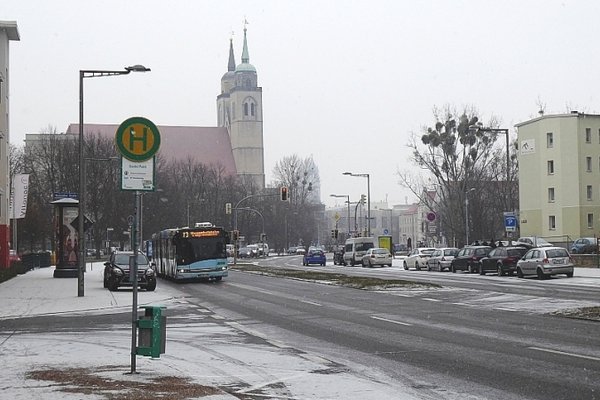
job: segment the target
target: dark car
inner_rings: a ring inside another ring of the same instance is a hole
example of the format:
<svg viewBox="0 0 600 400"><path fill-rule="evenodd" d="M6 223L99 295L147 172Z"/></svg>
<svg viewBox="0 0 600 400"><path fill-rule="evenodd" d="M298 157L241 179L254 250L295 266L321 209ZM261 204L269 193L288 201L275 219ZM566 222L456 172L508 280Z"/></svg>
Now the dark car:
<svg viewBox="0 0 600 400"><path fill-rule="evenodd" d="M104 276L104 287L112 291L116 290L122 286L132 287L133 283L130 279L130 256L133 256L134 252L114 252L110 257L108 262L105 263ZM137 253L137 264L138 268L137 281L139 287L148 291L154 291L156 287L156 277L154 269L150 265L148 260L143 253Z"/></svg>
<svg viewBox="0 0 600 400"><path fill-rule="evenodd" d="M333 261L334 265L345 265L343 258L344 252L344 246L338 246L334 249L333 254Z"/></svg>
<svg viewBox="0 0 600 400"><path fill-rule="evenodd" d="M325 254L322 250L316 249L312 250L311 250L303 256L303 265L308 266L306 265L315 264L320 264L321 266L325 266L326 262L326 258Z"/></svg>
<svg viewBox="0 0 600 400"><path fill-rule="evenodd" d="M467 246L462 248L451 262L451 270L453 273L460 270L469 272L470 273L475 273L479 271L480 267L480 260L487 255L493 249L489 246Z"/></svg>
<svg viewBox="0 0 600 400"><path fill-rule="evenodd" d="M489 272L497 273L499 277L506 274L513 275L516 271L517 261L529 250L525 247L498 247L490 251L488 255L480 260L480 266L479 273L483 275Z"/></svg>
<svg viewBox="0 0 600 400"><path fill-rule="evenodd" d="M247 247L243 247L238 250L238 257L241 258L249 258L253 257L253 250Z"/></svg>

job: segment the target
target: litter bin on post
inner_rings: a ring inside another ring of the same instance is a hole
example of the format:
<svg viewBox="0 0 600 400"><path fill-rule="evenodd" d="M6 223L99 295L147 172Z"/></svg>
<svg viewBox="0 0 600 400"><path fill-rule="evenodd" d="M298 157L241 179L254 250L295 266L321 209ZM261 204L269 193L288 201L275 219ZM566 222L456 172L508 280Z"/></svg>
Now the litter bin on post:
<svg viewBox="0 0 600 400"><path fill-rule="evenodd" d="M138 345L136 348L136 355L149 356L153 358L160 358L160 354L165 353L166 341L166 316L163 314L167 307L159 306L144 306L145 312L143 316L140 316L137 322L138 330Z"/></svg>

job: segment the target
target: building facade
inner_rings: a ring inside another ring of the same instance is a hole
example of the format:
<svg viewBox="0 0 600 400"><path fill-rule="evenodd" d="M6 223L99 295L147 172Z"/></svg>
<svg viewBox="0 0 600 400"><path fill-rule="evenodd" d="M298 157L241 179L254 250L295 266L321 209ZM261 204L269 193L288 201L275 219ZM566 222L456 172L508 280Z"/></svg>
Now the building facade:
<svg viewBox="0 0 600 400"><path fill-rule="evenodd" d="M600 115L583 114L575 111L568 114L546 115L517 124L519 151L519 202L520 208L519 219L521 236L539 236L555 243L565 243L579 237L588 237L600 234Z"/></svg>
<svg viewBox="0 0 600 400"><path fill-rule="evenodd" d="M9 212L10 190L10 179L9 154L10 150L9 143L9 85L10 81L9 64L9 45L10 41L19 41L20 38L16 22L8 21L0 21L0 268L9 268L10 219Z"/></svg>
<svg viewBox="0 0 600 400"><path fill-rule="evenodd" d="M241 63L236 67L232 40L230 44L228 70L221 79L221 93L217 98L217 111L218 115L217 122L219 127L226 127L229 133L233 155L238 175L244 178L252 179L257 186L261 189L265 187L263 134L263 115L262 88L258 86L258 82L256 68L249 61L249 54L247 42L247 31L244 27L244 37Z"/></svg>

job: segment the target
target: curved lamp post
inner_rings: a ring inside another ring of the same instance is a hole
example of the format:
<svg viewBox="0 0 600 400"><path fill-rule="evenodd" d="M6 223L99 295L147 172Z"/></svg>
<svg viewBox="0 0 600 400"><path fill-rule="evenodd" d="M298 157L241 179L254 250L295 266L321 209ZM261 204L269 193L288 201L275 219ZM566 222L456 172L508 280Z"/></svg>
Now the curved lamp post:
<svg viewBox="0 0 600 400"><path fill-rule="evenodd" d="M84 78L89 78L120 75L125 75L131 72L146 72L151 70L141 65L136 65L125 67L124 70L117 71L105 70L79 70L79 145L78 149L79 155L79 223L78 230L79 242L78 289L78 297L84 297L84 282L85 260L85 228L84 221L85 209L84 205L85 197L85 187L86 183L85 170L84 147L84 107L83 82Z"/></svg>
<svg viewBox="0 0 600 400"><path fill-rule="evenodd" d="M349 172L344 172L343 175L358 177L366 177L367 179L367 234L370 238L371 234L371 224L370 203L370 175L367 173L357 173L357 174Z"/></svg>

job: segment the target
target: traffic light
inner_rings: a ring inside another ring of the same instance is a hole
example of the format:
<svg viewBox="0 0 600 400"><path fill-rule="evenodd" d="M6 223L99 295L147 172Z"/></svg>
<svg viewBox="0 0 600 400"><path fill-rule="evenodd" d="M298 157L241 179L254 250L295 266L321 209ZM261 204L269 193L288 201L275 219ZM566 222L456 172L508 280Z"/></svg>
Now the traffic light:
<svg viewBox="0 0 600 400"><path fill-rule="evenodd" d="M362 194L361 193L360 203L364 205L366 201L366 195Z"/></svg>
<svg viewBox="0 0 600 400"><path fill-rule="evenodd" d="M288 201L289 197L289 194L288 187L284 186L283 185L280 189L280 195L281 201Z"/></svg>
<svg viewBox="0 0 600 400"><path fill-rule="evenodd" d="M334 232L334 236L336 240L338 237L338 229L335 229Z"/></svg>
<svg viewBox="0 0 600 400"><path fill-rule="evenodd" d="M225 206L225 210L226 214L231 214L232 212L232 204L230 203L226 203Z"/></svg>
<svg viewBox="0 0 600 400"><path fill-rule="evenodd" d="M233 230L232 233L232 239L235 241L237 241L239 237L239 231L237 230Z"/></svg>
<svg viewBox="0 0 600 400"><path fill-rule="evenodd" d="M336 230L331 230L331 238L335 238L334 239L336 238L335 231Z"/></svg>

